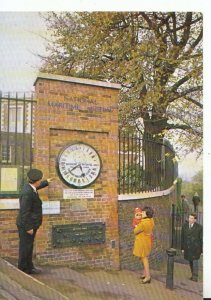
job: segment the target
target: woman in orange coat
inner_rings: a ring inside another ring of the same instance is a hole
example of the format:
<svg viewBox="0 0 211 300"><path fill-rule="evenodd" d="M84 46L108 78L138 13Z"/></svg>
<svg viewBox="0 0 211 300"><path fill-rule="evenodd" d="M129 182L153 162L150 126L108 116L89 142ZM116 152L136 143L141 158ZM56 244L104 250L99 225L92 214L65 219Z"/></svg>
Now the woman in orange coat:
<svg viewBox="0 0 211 300"><path fill-rule="evenodd" d="M145 206L142 210L142 219L140 223L136 226L134 230L135 238L133 253L136 256L140 257L144 267L144 275L140 277L144 280L142 282L143 284L151 282L151 278L150 274L149 263L148 258L150 254L152 246L151 235L152 237L152 232L154 228L153 211L151 207L150 207Z"/></svg>

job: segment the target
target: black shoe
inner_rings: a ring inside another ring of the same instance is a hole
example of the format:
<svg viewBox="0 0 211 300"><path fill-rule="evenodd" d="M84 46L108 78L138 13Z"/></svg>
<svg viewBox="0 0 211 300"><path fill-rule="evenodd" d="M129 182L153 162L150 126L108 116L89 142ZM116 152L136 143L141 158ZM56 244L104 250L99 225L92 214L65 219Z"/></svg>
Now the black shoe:
<svg viewBox="0 0 211 300"><path fill-rule="evenodd" d="M192 281L197 282L199 280L196 278L191 278Z"/></svg>
<svg viewBox="0 0 211 300"><path fill-rule="evenodd" d="M29 275L30 274L40 274L42 271L40 269L34 268L30 271Z"/></svg>
<svg viewBox="0 0 211 300"><path fill-rule="evenodd" d="M19 270L27 274L30 274L30 270L28 269L23 268L19 267L18 268Z"/></svg>

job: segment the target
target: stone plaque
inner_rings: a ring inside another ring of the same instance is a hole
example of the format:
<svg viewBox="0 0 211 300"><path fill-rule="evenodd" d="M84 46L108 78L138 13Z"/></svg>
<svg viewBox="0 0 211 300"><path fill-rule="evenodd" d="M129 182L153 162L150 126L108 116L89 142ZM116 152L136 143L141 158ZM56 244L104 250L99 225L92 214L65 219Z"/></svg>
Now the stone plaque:
<svg viewBox="0 0 211 300"><path fill-rule="evenodd" d="M105 243L105 223L99 222L95 222L97 223L85 223L71 224L57 225L53 225L52 230L52 243L53 247L64 247L77 246L91 244L101 244Z"/></svg>
<svg viewBox="0 0 211 300"><path fill-rule="evenodd" d="M19 209L19 199L0 199L0 210L9 210L9 209L13 210L15 209Z"/></svg>
<svg viewBox="0 0 211 300"><path fill-rule="evenodd" d="M43 201L42 204L43 213L44 215L47 214L60 214L60 201Z"/></svg>
<svg viewBox="0 0 211 300"><path fill-rule="evenodd" d="M94 198L94 189L64 189L63 192L63 198L66 199L82 199L86 198L87 199Z"/></svg>
<svg viewBox="0 0 211 300"><path fill-rule="evenodd" d="M1 168L1 187L0 187L2 192L12 192L17 191L18 185L18 171L17 167L11 167L13 168L8 167L6 168Z"/></svg>

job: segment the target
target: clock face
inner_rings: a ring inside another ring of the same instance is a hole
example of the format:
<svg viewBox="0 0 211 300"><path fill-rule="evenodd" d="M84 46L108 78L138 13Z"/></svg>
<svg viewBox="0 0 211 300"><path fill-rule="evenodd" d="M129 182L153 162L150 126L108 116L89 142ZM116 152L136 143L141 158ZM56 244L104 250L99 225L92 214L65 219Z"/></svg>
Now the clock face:
<svg viewBox="0 0 211 300"><path fill-rule="evenodd" d="M73 187L82 188L87 186L91 184L96 180L99 175L101 167L101 161L99 156L96 150L92 147L86 144L82 143L76 143L68 146L63 149L60 153L57 160L57 168L59 175L66 185L73 186Z"/></svg>

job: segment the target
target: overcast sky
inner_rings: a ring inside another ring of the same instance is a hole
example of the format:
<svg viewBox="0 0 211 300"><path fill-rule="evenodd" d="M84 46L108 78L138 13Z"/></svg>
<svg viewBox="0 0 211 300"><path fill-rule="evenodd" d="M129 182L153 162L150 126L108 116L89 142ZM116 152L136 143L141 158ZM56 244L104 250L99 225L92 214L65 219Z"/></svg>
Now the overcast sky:
<svg viewBox="0 0 211 300"><path fill-rule="evenodd" d="M45 39L41 37L46 35L45 24L39 13L33 12L0 12L0 64L1 68L0 77L0 89L5 92L12 91L31 91L33 88L33 83L36 77L36 75L40 66L40 59L36 54L44 54L46 44Z"/></svg>

